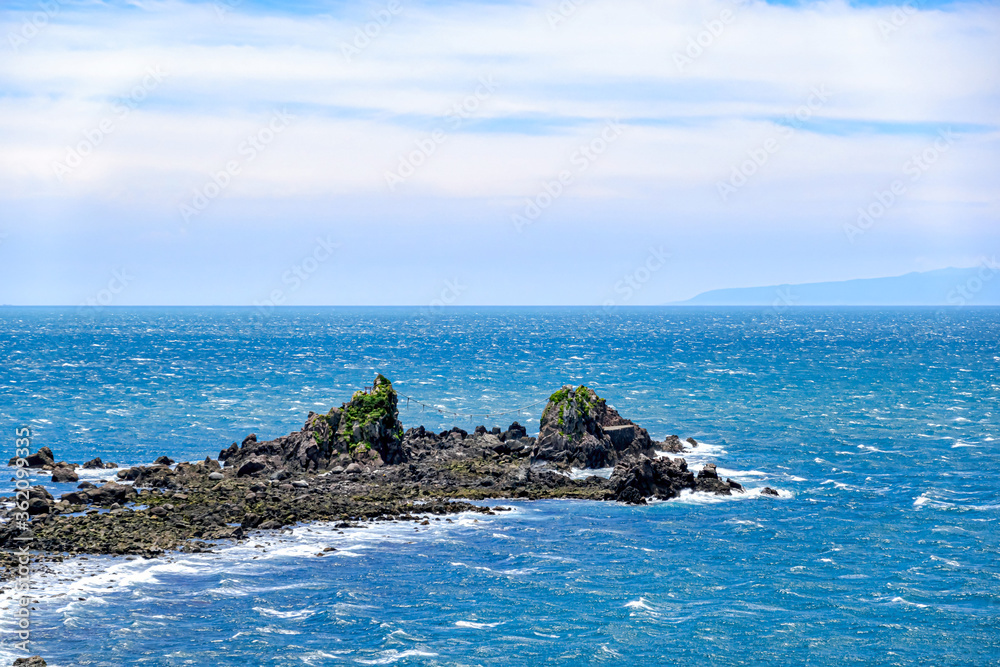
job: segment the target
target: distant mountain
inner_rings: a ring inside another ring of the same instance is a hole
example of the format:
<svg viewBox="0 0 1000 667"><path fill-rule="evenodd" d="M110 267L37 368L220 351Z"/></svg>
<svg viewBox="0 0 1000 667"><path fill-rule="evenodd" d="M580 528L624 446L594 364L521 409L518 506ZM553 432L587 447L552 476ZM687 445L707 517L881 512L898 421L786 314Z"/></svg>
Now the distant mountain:
<svg viewBox="0 0 1000 667"><path fill-rule="evenodd" d="M968 305L1000 305L1000 264L985 262L979 266L971 268L949 268L925 272L915 272L893 277L759 287L719 289L705 292L685 301L676 302L672 305L810 306L841 305L957 306Z"/></svg>

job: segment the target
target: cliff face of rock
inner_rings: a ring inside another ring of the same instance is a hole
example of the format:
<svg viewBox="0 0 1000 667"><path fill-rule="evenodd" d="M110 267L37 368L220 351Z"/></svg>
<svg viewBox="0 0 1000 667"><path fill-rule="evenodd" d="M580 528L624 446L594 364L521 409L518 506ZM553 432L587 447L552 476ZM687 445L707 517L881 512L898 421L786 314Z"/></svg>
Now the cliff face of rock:
<svg viewBox="0 0 1000 667"><path fill-rule="evenodd" d="M227 449L220 452L219 459L228 467L236 467L239 476L257 475L266 471L317 471L356 463L373 466L392 465L405 462L407 458L402 445L403 431L398 418L397 395L390 381L379 374L370 390L355 392L351 400L323 415L310 413L302 430L270 441L258 442L255 433L248 436L238 448L235 442Z"/></svg>
<svg viewBox="0 0 1000 667"><path fill-rule="evenodd" d="M646 430L621 416L592 390L582 385L576 388L567 385L552 395L542 414L539 435L532 454L533 461L547 462L558 467L597 468L612 467L625 457L644 455L655 456L653 442Z"/></svg>

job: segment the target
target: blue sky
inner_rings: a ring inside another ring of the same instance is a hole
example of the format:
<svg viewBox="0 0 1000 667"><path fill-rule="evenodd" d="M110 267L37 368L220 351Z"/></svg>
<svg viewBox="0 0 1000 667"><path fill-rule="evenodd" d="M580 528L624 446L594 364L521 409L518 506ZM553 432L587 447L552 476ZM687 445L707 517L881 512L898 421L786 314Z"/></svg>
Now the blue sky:
<svg viewBox="0 0 1000 667"><path fill-rule="evenodd" d="M214 2L14 2L0 15L0 304L255 304L587 304L644 305L682 300L708 289L882 276L978 263L997 253L998 100L1000 96L1000 8L994 3L649 1L288 3L221 0Z"/></svg>

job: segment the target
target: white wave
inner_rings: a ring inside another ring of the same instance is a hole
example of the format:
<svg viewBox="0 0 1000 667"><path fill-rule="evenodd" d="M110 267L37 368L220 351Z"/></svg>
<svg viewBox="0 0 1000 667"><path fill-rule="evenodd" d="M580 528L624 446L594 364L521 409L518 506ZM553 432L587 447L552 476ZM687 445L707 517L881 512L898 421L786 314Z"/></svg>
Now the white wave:
<svg viewBox="0 0 1000 667"><path fill-rule="evenodd" d="M455 622L455 626L464 628L475 629L483 629L496 627L502 624L502 622L489 623L485 623L461 620Z"/></svg>
<svg viewBox="0 0 1000 667"><path fill-rule="evenodd" d="M942 562L952 567L957 567L955 568L962 567L960 563L956 561L932 555L931 556L931 560Z"/></svg>
<svg viewBox="0 0 1000 667"><path fill-rule="evenodd" d="M264 634L298 635L303 633L299 631L268 626L254 628L256 632Z"/></svg>
<svg viewBox="0 0 1000 667"><path fill-rule="evenodd" d="M300 660L307 665L314 666L312 665L328 664L328 659L343 659L344 655L349 655L353 651L347 650L335 652L313 651L299 656Z"/></svg>
<svg viewBox="0 0 1000 667"><path fill-rule="evenodd" d="M370 660L366 660L358 658L355 661L362 664L370 664L374 665L383 664L391 664L408 657L436 657L440 654L411 649L400 652L393 649L382 653L382 657Z"/></svg>
<svg viewBox="0 0 1000 667"><path fill-rule="evenodd" d="M69 558L60 563L46 563L46 570L33 573L39 609L50 609L62 616L63 624L74 625L77 612L82 606L110 604L105 597L145 587L165 586L168 576L198 576L247 574L255 572L272 560L311 557L332 545L336 551L326 552L325 557L361 556L355 550L363 551L384 544L412 543L416 540L448 539L449 531L487 528L499 517L489 517L476 513L463 513L450 516L452 522L431 520L430 525L414 531L414 522L376 522L345 530L336 529L333 523L316 523L304 525L282 533L261 532L240 543L220 543L213 553L173 554L157 559L116 556L82 557ZM300 582L277 586L257 587L224 578L220 585L207 591L208 595L254 596L279 590L302 588L307 584ZM10 587L0 589L0 610L12 608L14 591ZM0 613L0 631L13 629L11 616ZM281 617L282 613L305 614L309 611L281 612L261 607L259 613ZM512 570L498 573L507 576L529 572Z"/></svg>
<svg viewBox="0 0 1000 667"><path fill-rule="evenodd" d="M281 611L263 607L253 607L253 610L264 616L286 619L302 619L309 618L316 614L316 610L305 609L290 611Z"/></svg>
<svg viewBox="0 0 1000 667"><path fill-rule="evenodd" d="M721 468L717 468L717 472L720 476L737 478L746 477L767 477L768 473L756 470L742 471L729 469L719 467Z"/></svg>
<svg viewBox="0 0 1000 667"><path fill-rule="evenodd" d="M710 505L728 502L740 501L764 497L773 499L775 496L765 495L761 493L764 487L750 488L745 488L743 493L736 492L728 496L700 491L683 490L679 497L662 502L682 504L703 505ZM779 493L778 498L788 499L794 497L793 493L779 488L771 487Z"/></svg>
<svg viewBox="0 0 1000 667"><path fill-rule="evenodd" d="M918 608L927 608L929 605L919 603L911 602L901 597L892 597L891 601L892 603L903 604L917 607Z"/></svg>
<svg viewBox="0 0 1000 667"><path fill-rule="evenodd" d="M614 657L618 658L622 658L621 654L611 649L604 643L601 647L602 651L607 653Z"/></svg>
<svg viewBox="0 0 1000 667"><path fill-rule="evenodd" d="M625 608L648 611L655 611L655 609L646 598L641 597L637 600L635 600L625 603Z"/></svg>
<svg viewBox="0 0 1000 667"><path fill-rule="evenodd" d="M877 453L887 453L898 454L902 452L894 450L881 450L875 447L870 446L866 445L856 445L860 449Z"/></svg>
<svg viewBox="0 0 1000 667"><path fill-rule="evenodd" d="M960 441L952 445L951 444L951 448L973 448L977 447L976 445L965 443L964 443Z"/></svg>

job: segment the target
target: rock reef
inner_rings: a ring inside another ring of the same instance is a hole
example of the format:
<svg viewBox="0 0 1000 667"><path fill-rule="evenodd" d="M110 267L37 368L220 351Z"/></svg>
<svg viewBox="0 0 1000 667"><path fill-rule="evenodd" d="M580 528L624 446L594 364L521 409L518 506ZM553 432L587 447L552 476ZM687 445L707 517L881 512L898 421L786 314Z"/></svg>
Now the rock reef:
<svg viewBox="0 0 1000 667"><path fill-rule="evenodd" d="M379 374L370 389L355 392L350 401L324 414L309 413L302 430L265 442L253 434L199 463L176 463L164 455L152 465L117 470L117 480L98 486L86 482L57 500L41 486L31 487L28 500L0 514L10 519L0 527L0 547L12 548L29 516L33 548L49 554L95 553L157 555L169 550L200 551L211 548L212 540L244 538L251 530L276 530L304 521L332 521L345 528L367 520L437 520L458 512L494 513L503 507L487 508L466 501L508 498L576 498L640 504L650 499L673 499L686 490L728 495L744 491L738 483L721 479L711 464L694 475L683 458L660 458L658 452L680 453L698 444L694 439L654 441L645 429L622 417L590 388L566 386L552 394L542 414L537 439L516 421L505 430L480 426L470 433L460 428L434 433L421 426L404 430L399 418L396 393L388 379ZM53 470L53 481L67 480L66 471L113 467L97 458L80 466L56 462L51 450L44 448L26 458L29 466ZM568 473L573 470L613 468L609 477Z"/></svg>

